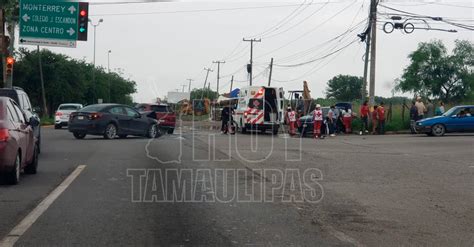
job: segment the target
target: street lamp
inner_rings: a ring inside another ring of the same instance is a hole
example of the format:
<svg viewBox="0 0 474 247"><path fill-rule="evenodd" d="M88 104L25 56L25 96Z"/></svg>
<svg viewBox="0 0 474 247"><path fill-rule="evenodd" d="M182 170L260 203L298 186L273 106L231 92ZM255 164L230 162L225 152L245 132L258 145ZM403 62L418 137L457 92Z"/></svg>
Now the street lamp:
<svg viewBox="0 0 474 247"><path fill-rule="evenodd" d="M96 91L95 71L96 63L96 30L99 25L103 22L103 19L101 19L95 24L93 23L91 19L89 19L89 24L90 22L94 29L94 43L93 60L93 71L92 78L94 90L93 95L94 93L93 99L93 103L95 103Z"/></svg>
<svg viewBox="0 0 474 247"><path fill-rule="evenodd" d="M108 83L108 102L111 103L111 87L110 70L110 55L112 51L110 50L109 49L107 56L108 54L108 72L109 76Z"/></svg>

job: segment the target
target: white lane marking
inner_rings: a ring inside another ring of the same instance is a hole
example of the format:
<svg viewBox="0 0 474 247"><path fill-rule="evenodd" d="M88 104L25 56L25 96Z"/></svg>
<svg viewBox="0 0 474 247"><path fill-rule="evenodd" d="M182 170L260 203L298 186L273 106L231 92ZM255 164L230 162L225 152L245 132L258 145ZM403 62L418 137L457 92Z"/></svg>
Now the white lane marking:
<svg viewBox="0 0 474 247"><path fill-rule="evenodd" d="M344 233L337 230L332 227L328 226L322 226L327 230L328 230L330 234L337 238L339 240L343 242L349 243L357 247L362 247L365 246L353 238L349 236Z"/></svg>
<svg viewBox="0 0 474 247"><path fill-rule="evenodd" d="M16 226L10 232L5 238L0 241L0 247L12 247L19 239L36 221L52 204L72 183L80 174L84 170L86 166L84 165L80 165L53 191L32 211Z"/></svg>

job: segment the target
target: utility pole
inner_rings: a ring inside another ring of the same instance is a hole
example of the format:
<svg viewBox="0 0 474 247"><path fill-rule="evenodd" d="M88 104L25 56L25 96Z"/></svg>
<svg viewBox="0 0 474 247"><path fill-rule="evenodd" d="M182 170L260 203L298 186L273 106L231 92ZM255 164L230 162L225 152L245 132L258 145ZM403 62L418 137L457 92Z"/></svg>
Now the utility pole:
<svg viewBox="0 0 474 247"><path fill-rule="evenodd" d="M189 82L189 90L188 88L189 92L191 92L191 87L192 81L195 81L192 79L187 79Z"/></svg>
<svg viewBox="0 0 474 247"><path fill-rule="evenodd" d="M48 111L46 100L45 91L44 79L43 74L42 60L41 55L40 47L38 44L37 48L39 64L40 77L42 94L43 108L43 116L49 116Z"/></svg>
<svg viewBox="0 0 474 247"><path fill-rule="evenodd" d="M230 87L230 92L228 93L231 93L233 89L234 76L232 75Z"/></svg>
<svg viewBox="0 0 474 247"><path fill-rule="evenodd" d="M184 84L182 86L182 90L183 94L185 90L185 87L188 85Z"/></svg>
<svg viewBox="0 0 474 247"><path fill-rule="evenodd" d="M111 87L110 70L110 55L112 51L110 49L108 52L108 102L111 103L112 103L111 100Z"/></svg>
<svg viewBox="0 0 474 247"><path fill-rule="evenodd" d="M247 69L250 75L250 86L252 86L253 78L253 43L256 42L261 42L261 39L258 39L258 40L254 38L255 39L245 39L244 37L243 41L246 42L250 42L251 46L250 55L250 63Z"/></svg>
<svg viewBox="0 0 474 247"><path fill-rule="evenodd" d="M225 61L213 61L213 63L217 64L218 69L217 70L217 93L219 96L219 90L220 74L220 64L225 64Z"/></svg>
<svg viewBox="0 0 474 247"><path fill-rule="evenodd" d="M204 95L204 90L205 90L208 78L210 72L213 72L213 70L209 68L205 68L203 69L207 71L206 77L203 88L202 93L201 101L203 99Z"/></svg>
<svg viewBox="0 0 474 247"><path fill-rule="evenodd" d="M93 52L93 65L92 74L93 92L93 104L97 103L96 102L96 95L97 97L96 90L96 82L95 77L96 77L95 73L96 61L96 30L99 25L103 22L103 19L101 19L96 23L98 24L94 24L91 19L87 20L90 22L94 29L94 33Z"/></svg>
<svg viewBox="0 0 474 247"><path fill-rule="evenodd" d="M274 58L271 58L270 66L269 77L268 86L269 88L271 84L272 74L273 66Z"/></svg>
<svg viewBox="0 0 474 247"><path fill-rule="evenodd" d="M377 8L378 0L371 0L371 9L370 13L371 23L371 39L370 68L370 79L369 100L371 105L374 105L375 101L375 92L376 60L376 41L377 19Z"/></svg>
<svg viewBox="0 0 474 247"><path fill-rule="evenodd" d="M371 22L369 18L369 26L366 35L365 40L366 44L366 48L364 66L363 86L361 90L361 96L362 102L366 100L367 95L368 75L368 70L370 58L369 60L370 53L371 35Z"/></svg>
<svg viewBox="0 0 474 247"><path fill-rule="evenodd" d="M5 29L4 8L0 9L0 49L2 65L3 65L2 70L2 79L3 85L0 85L2 87L4 87L6 83L6 58L7 54L5 54L7 44L6 43L5 33Z"/></svg>

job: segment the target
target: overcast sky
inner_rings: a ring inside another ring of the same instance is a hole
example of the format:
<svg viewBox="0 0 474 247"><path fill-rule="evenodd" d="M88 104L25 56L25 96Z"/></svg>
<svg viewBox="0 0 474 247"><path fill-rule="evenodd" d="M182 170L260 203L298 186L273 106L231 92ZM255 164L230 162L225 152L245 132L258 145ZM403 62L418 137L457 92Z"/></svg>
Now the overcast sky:
<svg viewBox="0 0 474 247"><path fill-rule="evenodd" d="M254 75L259 75L254 81L254 85L266 85L268 80L268 64L273 56L276 65L294 65L325 57L312 63L296 67L274 67L273 85L289 90L302 88L302 81L307 79L313 97L322 97L328 80L337 74L363 75L363 65L364 43L356 42L337 52L356 39L356 34L364 31L370 0L326 0L267 1L263 0L245 1L233 0L122 4L92 4L118 1L91 1L90 14L93 21L104 20L97 29L97 65L107 68L107 52L111 49L110 66L113 70L120 68L124 74L137 82L138 93L133 96L136 102L150 102L155 98L164 96L170 91L181 90L188 78L194 79L192 87L202 87L205 79L204 67L214 68L214 72L209 75L212 88L216 88L216 68L212 60L224 60L228 62L221 67L221 93L230 89L230 75L235 74L235 87L248 85L245 65L249 60L249 42L242 42L243 37L262 38L262 42L254 46ZM408 61L407 56L419 43L441 38L451 51L456 39L474 40L474 32L452 27L446 24L431 24L432 28L457 29L457 33L417 30L410 34L404 34L397 30L390 34L384 33L380 22L377 43L376 95L390 96L394 79L399 78ZM382 3L391 7L424 15L448 17L464 24L474 24L473 2L463 0L449 1L413 1L390 0ZM94 36L90 26L88 42L79 42L76 49L47 48L76 58L92 61ZM354 31L337 39L333 39L352 27ZM394 12L380 7L379 12ZM380 21L388 20L385 16L379 16ZM427 27L419 22L416 27Z"/></svg>

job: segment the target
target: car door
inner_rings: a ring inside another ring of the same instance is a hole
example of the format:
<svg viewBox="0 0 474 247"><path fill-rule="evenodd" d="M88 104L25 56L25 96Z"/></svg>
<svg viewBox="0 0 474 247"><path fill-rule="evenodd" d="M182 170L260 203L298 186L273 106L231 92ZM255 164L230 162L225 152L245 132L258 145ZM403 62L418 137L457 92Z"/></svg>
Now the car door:
<svg viewBox="0 0 474 247"><path fill-rule="evenodd" d="M13 129L10 131L16 133L18 145L22 152L21 158L22 164L30 160L33 152L33 139L31 127L27 125L24 117L22 112L18 106L14 102L9 101L8 108L11 113L13 117Z"/></svg>
<svg viewBox="0 0 474 247"><path fill-rule="evenodd" d="M132 134L130 128L130 126L131 118L127 116L126 112L122 106L115 106L108 110L112 114L112 118L116 120L118 126L117 126L119 134Z"/></svg>
<svg viewBox="0 0 474 247"><path fill-rule="evenodd" d="M130 125L130 131L134 133L133 134L137 135L141 135L145 133L148 127L148 122L146 118L144 117L138 112L130 107L124 107L127 116L131 118Z"/></svg>
<svg viewBox="0 0 474 247"><path fill-rule="evenodd" d="M466 107L465 110L466 116L459 119L462 121L461 125L462 131L469 132L474 132L474 107Z"/></svg>

